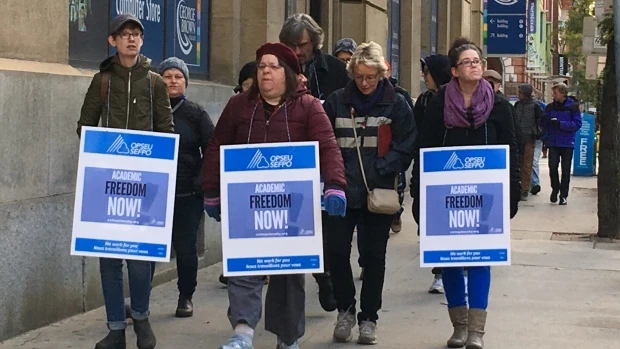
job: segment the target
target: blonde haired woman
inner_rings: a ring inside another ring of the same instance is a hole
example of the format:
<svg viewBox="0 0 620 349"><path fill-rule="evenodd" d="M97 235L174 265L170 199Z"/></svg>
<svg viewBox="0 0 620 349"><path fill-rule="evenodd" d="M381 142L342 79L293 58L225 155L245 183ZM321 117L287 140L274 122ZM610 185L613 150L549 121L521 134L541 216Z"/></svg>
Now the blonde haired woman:
<svg viewBox="0 0 620 349"><path fill-rule="evenodd" d="M381 307L385 268L387 242L393 215L369 212L367 205L368 189L372 190L376 188L394 189L395 179L398 174L408 168L412 159L416 132L413 115L404 98L384 76L387 69L381 46L372 42L359 45L352 56L348 69L354 79L343 88L336 91L328 97L324 105L326 112L335 128L335 135L343 156L347 181L346 195L348 204L345 217L329 216L326 221L327 252L331 261L330 270L339 312L333 336L335 342L346 342L351 339L353 327L359 322L359 344L377 344L376 332L378 313ZM364 272L360 303L361 310L356 319L356 293L350 261L351 245L354 229L359 223L358 238L362 240L361 262ZM356 148L360 146L361 164Z"/></svg>

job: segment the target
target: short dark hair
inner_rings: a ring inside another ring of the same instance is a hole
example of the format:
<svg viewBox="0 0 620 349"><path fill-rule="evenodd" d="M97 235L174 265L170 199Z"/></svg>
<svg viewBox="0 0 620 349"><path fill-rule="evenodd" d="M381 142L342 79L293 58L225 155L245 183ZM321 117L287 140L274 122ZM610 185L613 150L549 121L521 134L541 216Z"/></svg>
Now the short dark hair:
<svg viewBox="0 0 620 349"><path fill-rule="evenodd" d="M450 50L448 51L448 55L452 67L456 67L459 62L460 57L463 52L469 50L475 50L482 59L482 54L480 48L468 39L463 37L460 37L455 40L451 46Z"/></svg>
<svg viewBox="0 0 620 349"><path fill-rule="evenodd" d="M289 97L295 93L299 85L297 74L293 70L293 69L282 60L278 58L279 65L283 67L285 71L285 84L286 88L284 93L282 97L282 101L286 100ZM258 85L258 69L255 69L253 76L253 83L252 88L256 90L260 95L260 91ZM257 67L260 63L260 61L257 61Z"/></svg>

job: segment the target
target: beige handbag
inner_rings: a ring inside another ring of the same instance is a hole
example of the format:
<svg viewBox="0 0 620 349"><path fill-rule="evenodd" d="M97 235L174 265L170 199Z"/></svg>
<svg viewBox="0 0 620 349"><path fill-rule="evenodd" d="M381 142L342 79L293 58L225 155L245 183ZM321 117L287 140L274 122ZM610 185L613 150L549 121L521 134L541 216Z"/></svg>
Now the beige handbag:
<svg viewBox="0 0 620 349"><path fill-rule="evenodd" d="M388 189L376 188L372 190L369 189L366 177L359 143L356 129L357 125L353 113L351 115L357 152L362 175L368 193L367 202L368 210L373 213L382 214L393 215L397 213L401 206L399 200L399 196L396 189L398 184L398 177L395 178L395 189Z"/></svg>

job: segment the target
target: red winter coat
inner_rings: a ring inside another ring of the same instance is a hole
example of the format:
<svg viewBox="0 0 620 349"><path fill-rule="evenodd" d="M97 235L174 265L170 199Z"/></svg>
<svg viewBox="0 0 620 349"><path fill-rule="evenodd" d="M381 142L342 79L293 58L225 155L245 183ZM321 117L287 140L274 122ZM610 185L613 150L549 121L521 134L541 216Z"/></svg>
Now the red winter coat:
<svg viewBox="0 0 620 349"><path fill-rule="evenodd" d="M319 100L310 95L307 89L300 85L297 91L285 101L286 109L283 105L270 117L268 127L262 104L256 90L253 89L245 93L233 96L227 104L218 121L207 148L207 152L204 157L203 167L202 186L206 197L218 197L220 192L220 145L247 144L250 135L249 143L266 143L289 142L288 132L290 132L290 141L294 142L309 141L318 141L321 173L326 188L346 189L346 183L343 159L339 148L337 144L332 126ZM252 128L250 134L250 123Z"/></svg>

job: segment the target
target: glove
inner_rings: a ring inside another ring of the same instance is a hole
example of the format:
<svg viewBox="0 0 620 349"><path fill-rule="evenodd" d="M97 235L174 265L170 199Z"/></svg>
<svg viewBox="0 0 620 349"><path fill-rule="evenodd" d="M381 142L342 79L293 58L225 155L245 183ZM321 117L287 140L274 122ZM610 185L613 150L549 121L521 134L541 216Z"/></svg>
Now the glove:
<svg viewBox="0 0 620 349"><path fill-rule="evenodd" d="M324 200L325 211L331 216L338 216L344 217L346 214L347 203L346 196L343 190L335 189L329 189L325 191Z"/></svg>
<svg viewBox="0 0 620 349"><path fill-rule="evenodd" d="M550 121L550 127L555 129L559 129L560 125L560 121L556 118L552 118Z"/></svg>
<svg viewBox="0 0 620 349"><path fill-rule="evenodd" d="M214 219L218 222L222 221L221 220L221 211L220 200L219 196L214 198L204 198L204 209L208 216Z"/></svg>
<svg viewBox="0 0 620 349"><path fill-rule="evenodd" d="M375 164L375 168L377 171L379 175L384 176L392 173L387 166L388 164L387 160L385 158L381 157L376 160Z"/></svg>

